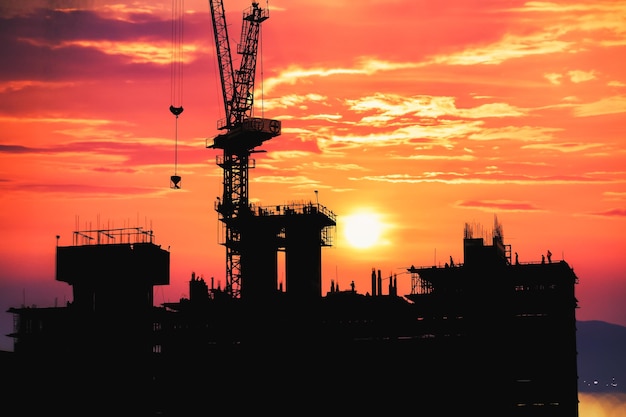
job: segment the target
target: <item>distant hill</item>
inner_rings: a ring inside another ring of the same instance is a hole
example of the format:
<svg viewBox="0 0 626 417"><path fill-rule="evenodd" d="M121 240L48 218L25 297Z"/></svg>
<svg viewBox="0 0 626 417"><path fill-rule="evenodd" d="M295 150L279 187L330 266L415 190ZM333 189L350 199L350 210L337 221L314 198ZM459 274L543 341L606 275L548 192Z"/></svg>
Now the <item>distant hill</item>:
<svg viewBox="0 0 626 417"><path fill-rule="evenodd" d="M578 378L579 392L619 392L626 393L626 327L601 321L577 321Z"/></svg>

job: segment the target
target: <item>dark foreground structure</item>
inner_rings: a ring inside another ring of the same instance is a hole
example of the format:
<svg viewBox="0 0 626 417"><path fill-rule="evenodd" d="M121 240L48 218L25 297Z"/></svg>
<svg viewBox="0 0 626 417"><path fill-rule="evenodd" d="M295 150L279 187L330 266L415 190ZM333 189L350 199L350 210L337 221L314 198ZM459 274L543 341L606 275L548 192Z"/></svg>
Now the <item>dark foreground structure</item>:
<svg viewBox="0 0 626 417"><path fill-rule="evenodd" d="M463 264L410 268L412 292L399 296L393 276L386 289L379 271L371 271L371 291L341 290L334 283L324 295L322 289L321 248L332 244L330 232L336 221L334 214L317 202L260 207L250 204L248 178L259 146L282 133L280 120L253 117L253 96L260 24L270 17L255 1L243 14L239 70L234 69L223 1L209 1L226 117L218 122L220 133L205 145L222 152L215 161L223 170L223 193L214 206L222 224L221 243L226 249L225 288L191 275L188 300L154 306L153 286L170 284L170 253L154 243L152 232L139 228L75 231L73 246L57 247L56 279L73 287L73 300L65 306L50 308L9 308L14 317L14 352L2 355L3 394L14 415L116 416L317 415L525 416L578 417L575 274L566 261L519 265L511 260L510 246L504 244L500 225L496 221L490 241L466 225ZM278 251L285 254L285 289L278 282ZM173 189L181 189L181 177L175 173L170 179ZM184 109L174 102L169 110L177 117Z"/></svg>
<svg viewBox="0 0 626 417"><path fill-rule="evenodd" d="M318 294L321 275L308 286L292 285L293 293L278 286L258 296L233 297L193 274L189 283L189 299L153 307L153 286L169 284L169 252L154 244L152 233L137 229L105 230L82 242L88 232L75 232L75 245L57 248L57 279L73 286L73 301L66 306L50 308L9 308L15 319L14 352L5 354L4 372L9 382L9 394L23 415L56 412L68 415L153 415L176 416L240 414L246 411L280 414L362 412L398 415L408 410L420 415L547 416L577 417L578 411L575 293L576 276L566 261L519 264L511 259L511 247L504 244L501 227L496 221L489 245L466 224L463 264L408 268L412 281L411 295L399 296L392 276L386 289L379 271L371 271L371 291L340 290L333 284L325 295Z"/></svg>

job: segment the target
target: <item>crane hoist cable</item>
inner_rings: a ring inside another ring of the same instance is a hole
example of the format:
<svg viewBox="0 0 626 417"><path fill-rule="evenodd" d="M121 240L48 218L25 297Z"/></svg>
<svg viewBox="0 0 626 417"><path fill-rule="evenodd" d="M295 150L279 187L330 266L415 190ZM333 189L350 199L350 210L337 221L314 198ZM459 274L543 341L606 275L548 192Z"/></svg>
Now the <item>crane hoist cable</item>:
<svg viewBox="0 0 626 417"><path fill-rule="evenodd" d="M181 189L181 177L177 174L178 156L178 120L179 116L183 111L182 99L183 93L183 29L184 7L184 0L172 0L172 40L171 63L171 104L169 108L170 112L175 116L175 133L174 166L174 174L170 178L170 187L174 189Z"/></svg>
<svg viewBox="0 0 626 417"><path fill-rule="evenodd" d="M259 46L260 52L259 50L260 62L260 85L261 97L260 101L261 105L261 117L263 118L265 114L264 111L264 78L263 55L263 33L262 26L259 26ZM269 4L266 0L266 10L269 10Z"/></svg>

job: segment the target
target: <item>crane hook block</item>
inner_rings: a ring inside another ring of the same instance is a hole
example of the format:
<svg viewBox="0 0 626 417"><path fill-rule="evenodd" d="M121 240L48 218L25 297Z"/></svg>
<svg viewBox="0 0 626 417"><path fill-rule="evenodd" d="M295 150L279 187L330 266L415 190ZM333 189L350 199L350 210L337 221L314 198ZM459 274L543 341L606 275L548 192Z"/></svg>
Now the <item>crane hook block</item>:
<svg viewBox="0 0 626 417"><path fill-rule="evenodd" d="M181 187L180 183L181 181L181 176L176 175L172 175L170 179L171 179L170 186L173 189L180 189Z"/></svg>
<svg viewBox="0 0 626 417"><path fill-rule="evenodd" d="M177 117L182 113L184 109L183 109L182 105L181 107L176 107L172 105L171 105L169 109L170 109L171 113Z"/></svg>

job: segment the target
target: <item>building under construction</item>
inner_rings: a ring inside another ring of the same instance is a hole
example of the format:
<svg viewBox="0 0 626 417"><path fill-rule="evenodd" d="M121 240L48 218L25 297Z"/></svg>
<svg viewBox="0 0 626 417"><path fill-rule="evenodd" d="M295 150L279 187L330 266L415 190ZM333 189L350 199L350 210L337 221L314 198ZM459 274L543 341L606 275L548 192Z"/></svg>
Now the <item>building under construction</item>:
<svg viewBox="0 0 626 417"><path fill-rule="evenodd" d="M226 285L222 288L193 275L189 279L189 298L157 306L153 299L154 286L170 284L170 253L155 243L153 232L139 228L75 231L73 245L56 248L56 280L72 285L74 299L64 306L51 308L19 307L8 309L14 316L14 351L5 365L10 395L23 415L57 412L67 415L112 414L179 416L252 413L294 414L381 413L395 415L406 412L446 416L461 415L578 417L575 274L564 260L521 264L511 260L511 247L505 244L501 226L496 220L490 239L465 226L463 263L408 268L413 283L410 294L398 294L394 276L383 289L381 271L371 270L371 291L341 290L334 284L322 289L322 248L331 245L336 215L317 201L265 206L250 204L248 179L259 145L281 134L281 122L252 115L254 78L260 25L270 15L255 2L244 12L241 42L236 50L242 57L240 68L234 72L223 3L210 0L226 117L217 124L224 132L207 142L207 148L221 150L215 161L223 170L223 194L214 205L223 229L220 243L226 248ZM182 188L181 176L171 176L172 189ZM177 119L182 112L182 103L170 107ZM284 271L279 271L278 253L284 252ZM285 275L284 288L277 278Z"/></svg>
<svg viewBox="0 0 626 417"><path fill-rule="evenodd" d="M56 405L68 413L85 411L71 393L90 399L101 409L132 407L133 411L148 415L191 415L213 403L238 407L250 402L260 411L290 410L293 402L321 412L325 407L338 407L342 410L436 410L443 415L452 415L460 407L469 414L520 416L578 416L575 274L564 260L520 264L511 260L510 246L504 244L500 224L495 225L491 242L473 234L471 226L465 228L463 263L409 268L413 283L411 294L398 295L393 276L384 288L380 271L371 270L371 290L364 294L332 286L321 295L320 249L324 241L322 231L330 217L314 204L277 210L257 216L271 231L284 222L294 227L293 235L277 238L272 231L266 254L243 269L241 297L236 297L192 274L189 283L189 298L153 307L153 286L169 284L169 252L152 242L153 234L139 229L104 230L75 232L75 245L57 248L56 279L72 285L74 298L66 306L49 308L19 307L8 310L15 316L12 386L23 395L48 398L49 402L26 402L25 407ZM286 288L276 284L275 250L283 248L299 267L289 270ZM298 225L319 214L317 231L300 233Z"/></svg>

